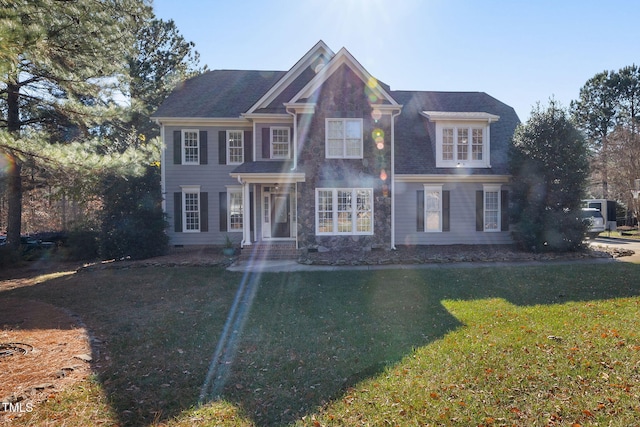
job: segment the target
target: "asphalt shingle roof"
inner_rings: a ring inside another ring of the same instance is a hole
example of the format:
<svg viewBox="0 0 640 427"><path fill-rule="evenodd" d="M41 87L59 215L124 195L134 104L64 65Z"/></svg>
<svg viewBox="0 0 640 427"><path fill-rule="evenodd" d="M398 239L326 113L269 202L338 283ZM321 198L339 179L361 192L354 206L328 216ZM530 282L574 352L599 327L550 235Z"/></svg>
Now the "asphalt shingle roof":
<svg viewBox="0 0 640 427"><path fill-rule="evenodd" d="M201 74L186 81L172 92L153 115L155 117L169 117L184 118L188 117L201 118L235 118L246 112L286 73L281 71L214 70Z"/></svg>

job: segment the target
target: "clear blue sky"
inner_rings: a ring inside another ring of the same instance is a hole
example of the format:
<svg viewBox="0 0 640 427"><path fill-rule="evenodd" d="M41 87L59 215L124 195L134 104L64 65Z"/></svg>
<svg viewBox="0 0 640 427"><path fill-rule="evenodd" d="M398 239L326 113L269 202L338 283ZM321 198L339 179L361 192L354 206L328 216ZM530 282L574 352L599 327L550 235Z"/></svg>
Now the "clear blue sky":
<svg viewBox="0 0 640 427"><path fill-rule="evenodd" d="M617 70L625 66L640 63L640 0L300 0L213 0L153 0L156 16L165 20L173 19L186 39L194 42L202 63L214 69L288 70L321 39L335 52L344 47L375 77L397 90L483 91L514 107L523 122L529 117L532 107L539 101L545 106L551 96L567 108L571 100L578 98L580 89L589 78L604 70Z"/></svg>

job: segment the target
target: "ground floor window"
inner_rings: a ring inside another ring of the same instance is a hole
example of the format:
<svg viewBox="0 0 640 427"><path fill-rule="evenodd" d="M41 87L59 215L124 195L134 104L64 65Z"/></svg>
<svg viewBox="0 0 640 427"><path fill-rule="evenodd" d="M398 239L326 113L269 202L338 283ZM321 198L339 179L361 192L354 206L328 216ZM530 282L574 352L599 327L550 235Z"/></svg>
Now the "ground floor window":
<svg viewBox="0 0 640 427"><path fill-rule="evenodd" d="M184 186L182 189L182 204L183 208L182 213L182 219L184 226L184 232L200 232L200 190L199 186Z"/></svg>
<svg viewBox="0 0 640 427"><path fill-rule="evenodd" d="M424 203L425 209L424 216L425 214L424 225L425 223L424 232L442 232L442 216L443 212L442 193L442 185L434 186L430 186L424 185Z"/></svg>
<svg viewBox="0 0 640 427"><path fill-rule="evenodd" d="M501 226L500 222L501 218L501 187L492 185L484 185L484 222L483 227L485 232L496 232L501 230Z"/></svg>
<svg viewBox="0 0 640 427"><path fill-rule="evenodd" d="M316 190L316 235L341 235L373 234L373 190L366 188L321 188Z"/></svg>
<svg viewBox="0 0 640 427"><path fill-rule="evenodd" d="M243 231L243 197L241 188L228 188L227 194L228 198L228 208L227 212L228 216L228 231Z"/></svg>

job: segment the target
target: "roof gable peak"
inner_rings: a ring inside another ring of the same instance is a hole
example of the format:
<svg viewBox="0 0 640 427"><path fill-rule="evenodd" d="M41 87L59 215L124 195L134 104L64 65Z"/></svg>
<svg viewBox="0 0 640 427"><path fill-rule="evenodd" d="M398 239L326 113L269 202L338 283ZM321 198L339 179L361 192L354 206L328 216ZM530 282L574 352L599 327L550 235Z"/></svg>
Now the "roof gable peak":
<svg viewBox="0 0 640 427"><path fill-rule="evenodd" d="M348 66L371 90L376 97L394 106L400 106L393 98L381 85L352 55L344 46L331 59L327 64L319 69L315 77L299 92L292 98L291 103L295 103L310 98L317 89L319 89L326 80L343 65Z"/></svg>
<svg viewBox="0 0 640 427"><path fill-rule="evenodd" d="M261 108L268 106L274 99L308 68L312 68L315 72L319 72L336 54L321 40L313 46L288 72L247 111L247 114L250 114Z"/></svg>

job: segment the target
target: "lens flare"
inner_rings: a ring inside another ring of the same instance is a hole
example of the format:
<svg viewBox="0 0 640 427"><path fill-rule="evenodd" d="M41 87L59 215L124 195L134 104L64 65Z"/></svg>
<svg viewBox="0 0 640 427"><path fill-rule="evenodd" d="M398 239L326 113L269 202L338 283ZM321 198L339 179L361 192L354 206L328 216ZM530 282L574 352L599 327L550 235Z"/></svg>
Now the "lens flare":
<svg viewBox="0 0 640 427"><path fill-rule="evenodd" d="M380 178L382 181L386 181L388 177L386 172L385 169L382 169L380 173Z"/></svg>
<svg viewBox="0 0 640 427"><path fill-rule="evenodd" d="M382 112L378 109L373 109L371 115L374 121L376 121L376 122L381 119L382 115Z"/></svg>
<svg viewBox="0 0 640 427"><path fill-rule="evenodd" d="M377 149L382 150L384 147L384 139L385 135L384 130L380 129L381 128L377 128L372 131L372 137L376 145Z"/></svg>
<svg viewBox="0 0 640 427"><path fill-rule="evenodd" d="M0 154L0 176L4 175L9 174L13 166L13 160L8 155L4 154Z"/></svg>

